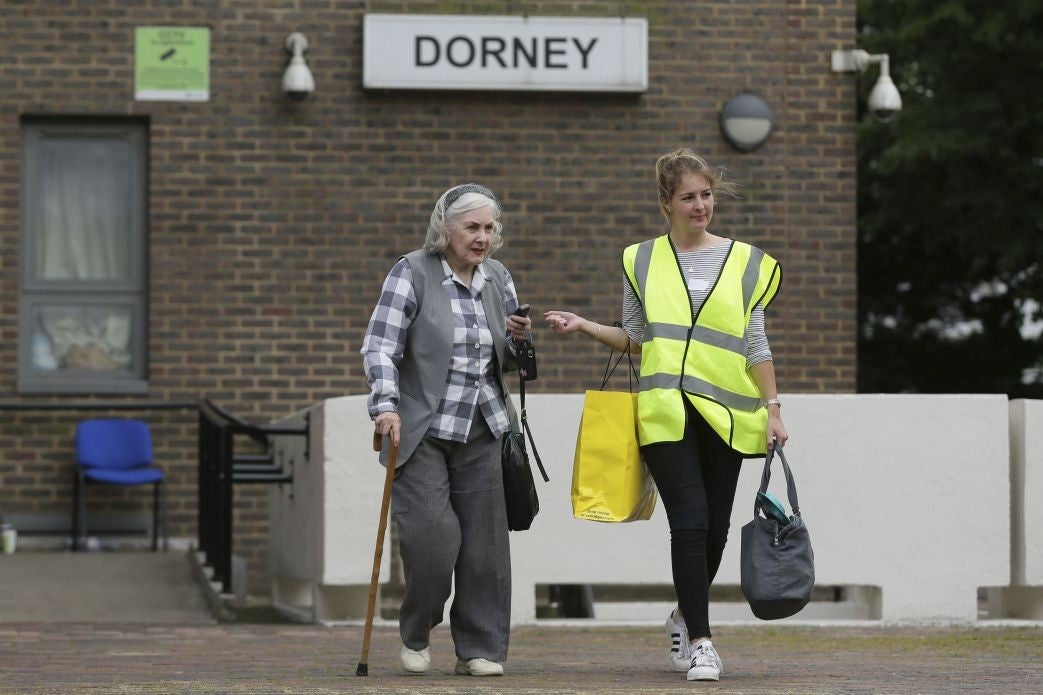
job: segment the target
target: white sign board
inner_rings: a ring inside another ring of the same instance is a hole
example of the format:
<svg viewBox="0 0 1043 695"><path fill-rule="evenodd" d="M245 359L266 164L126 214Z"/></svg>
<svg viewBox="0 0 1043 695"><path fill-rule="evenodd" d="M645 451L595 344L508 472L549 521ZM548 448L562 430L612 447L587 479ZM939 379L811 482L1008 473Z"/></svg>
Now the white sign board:
<svg viewBox="0 0 1043 695"><path fill-rule="evenodd" d="M647 19L641 18L524 17L473 15L412 15L366 14L364 18L363 86L367 88L461 90L531 90L613 92L638 92L647 90Z"/></svg>

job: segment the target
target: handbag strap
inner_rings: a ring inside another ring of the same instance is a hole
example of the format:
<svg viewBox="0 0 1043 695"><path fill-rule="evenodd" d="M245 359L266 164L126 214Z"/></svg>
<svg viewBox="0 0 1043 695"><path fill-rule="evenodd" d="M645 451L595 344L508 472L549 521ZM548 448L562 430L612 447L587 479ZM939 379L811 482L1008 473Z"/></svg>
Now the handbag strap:
<svg viewBox="0 0 1043 695"><path fill-rule="evenodd" d="M521 423L531 445L534 457L540 472L545 482L549 482L549 478L543 465L537 449L528 423L525 402L525 381L519 371L519 378L520 400L521 404L520 417Z"/></svg>
<svg viewBox="0 0 1043 695"><path fill-rule="evenodd" d="M628 337L626 352L620 352L618 357L613 364L612 357L615 351L610 347L610 351L604 372L602 382L599 390L604 390L609 380L620 362L625 355L628 359L630 369L628 375L628 391L633 393L633 380L639 380L639 376L633 362L632 355L630 351L630 342ZM623 328L619 321L614 321L612 326Z"/></svg>
<svg viewBox="0 0 1043 695"><path fill-rule="evenodd" d="M759 492L763 493L767 491L770 478L770 468L773 457L777 452L779 459L782 463L784 472L787 482L787 496L795 517L800 515L797 493L794 479L790 468L786 460L785 455L781 446L774 445L767 451ZM755 500L754 509L756 515L757 503Z"/></svg>

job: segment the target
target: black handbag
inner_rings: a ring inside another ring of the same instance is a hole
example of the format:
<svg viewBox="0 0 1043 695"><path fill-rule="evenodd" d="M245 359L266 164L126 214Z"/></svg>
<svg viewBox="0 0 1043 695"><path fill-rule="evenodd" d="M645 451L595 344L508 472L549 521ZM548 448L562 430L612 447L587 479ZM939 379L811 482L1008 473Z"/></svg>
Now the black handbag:
<svg viewBox="0 0 1043 695"><path fill-rule="evenodd" d="M525 433L509 431L502 438L501 458L508 527L510 531L528 530L539 510L539 502L525 444L525 435L529 438L538 467L545 482L550 482L536 448L527 420L525 401L525 381L535 379L535 352L528 340L524 341L518 348L519 353L525 354L528 370L519 369L520 399L521 404L520 419Z"/></svg>
<svg viewBox="0 0 1043 695"><path fill-rule="evenodd" d="M789 617L797 613L809 602L815 581L814 556L809 533L800 513L794 479L781 447L773 447L767 452L759 492L754 501L754 519L741 529L741 589L756 617L767 620ZM787 496L794 514L787 518L782 514L783 522L773 517L771 509L765 509L763 517L759 512L763 506L769 503L765 496L770 478L770 466L775 452L782 463L787 482Z"/></svg>

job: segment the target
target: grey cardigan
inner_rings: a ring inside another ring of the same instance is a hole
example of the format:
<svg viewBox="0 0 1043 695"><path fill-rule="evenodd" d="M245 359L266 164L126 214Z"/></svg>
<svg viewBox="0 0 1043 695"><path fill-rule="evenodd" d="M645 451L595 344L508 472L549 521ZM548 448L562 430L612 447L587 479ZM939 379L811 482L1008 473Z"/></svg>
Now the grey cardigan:
<svg viewBox="0 0 1043 695"><path fill-rule="evenodd" d="M419 444L437 413L451 363L453 344L453 325L449 295L441 288L445 276L439 255L420 249L401 257L409 264L418 311L408 329L403 356L398 368L399 401L397 410L401 420L400 444L396 467L404 465ZM495 377L505 399L512 428L517 422L517 416L503 377L503 369L513 363L512 356L506 350L506 318L504 314L505 270L501 262L489 258L483 264L489 280L482 292L481 299L492 336L496 362ZM380 457L382 465L387 465L386 446Z"/></svg>

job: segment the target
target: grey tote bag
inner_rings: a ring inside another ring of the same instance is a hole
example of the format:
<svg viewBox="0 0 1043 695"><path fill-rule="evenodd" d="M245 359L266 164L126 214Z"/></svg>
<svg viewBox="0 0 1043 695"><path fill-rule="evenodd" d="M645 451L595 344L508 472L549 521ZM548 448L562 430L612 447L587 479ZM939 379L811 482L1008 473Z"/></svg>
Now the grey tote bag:
<svg viewBox="0 0 1043 695"><path fill-rule="evenodd" d="M759 492L766 493L770 477L770 467L776 450L786 475L788 499L793 512L786 525L760 514L761 495L755 496L753 520L741 529L741 588L755 616L765 620L785 618L797 613L809 602L814 584L814 555L808 530L800 513L795 482L781 447L773 447L766 456Z"/></svg>

